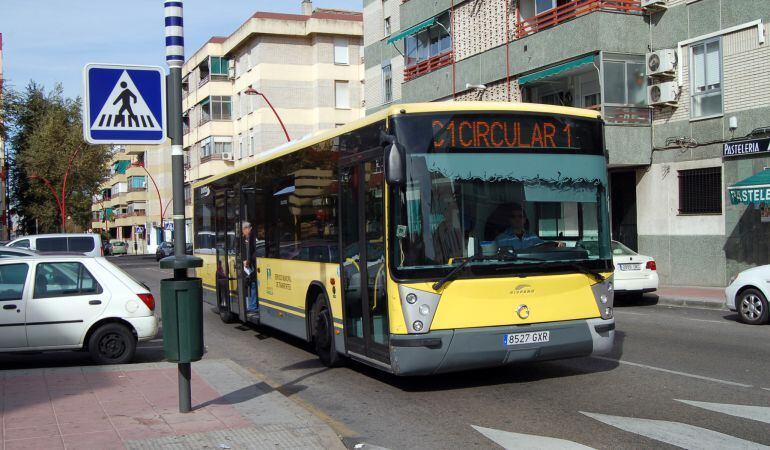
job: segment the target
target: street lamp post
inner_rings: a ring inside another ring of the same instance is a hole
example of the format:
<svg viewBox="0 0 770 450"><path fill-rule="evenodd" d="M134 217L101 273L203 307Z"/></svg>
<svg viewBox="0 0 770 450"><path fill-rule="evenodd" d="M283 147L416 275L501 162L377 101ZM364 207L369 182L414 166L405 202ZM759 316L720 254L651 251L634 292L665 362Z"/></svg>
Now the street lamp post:
<svg viewBox="0 0 770 450"><path fill-rule="evenodd" d="M43 182L49 189L53 195L60 213L60 220L61 232L66 232L66 224L67 220L66 209L66 204L67 194L66 190L68 178L72 165L82 149L85 145L81 145L76 148L69 160L62 182L61 192L59 195L51 182L51 181L44 177L33 174L28 178Z"/></svg>
<svg viewBox="0 0 770 450"><path fill-rule="evenodd" d="M249 95L258 95L262 97L270 108L277 119L282 128L288 143L291 139L283 122L281 118L273 106L263 92L258 91L250 85L244 92L244 94Z"/></svg>

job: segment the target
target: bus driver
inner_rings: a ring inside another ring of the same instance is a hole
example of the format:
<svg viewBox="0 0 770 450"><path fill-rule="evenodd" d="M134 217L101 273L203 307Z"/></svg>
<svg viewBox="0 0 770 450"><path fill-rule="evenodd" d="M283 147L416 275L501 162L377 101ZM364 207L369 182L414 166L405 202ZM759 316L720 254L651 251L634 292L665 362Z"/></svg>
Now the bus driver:
<svg viewBox="0 0 770 450"><path fill-rule="evenodd" d="M530 233L525 229L526 215L521 205L517 203L511 203L510 227L497 236L495 240L497 244L498 248L506 247L515 250L525 249L545 243L539 236Z"/></svg>

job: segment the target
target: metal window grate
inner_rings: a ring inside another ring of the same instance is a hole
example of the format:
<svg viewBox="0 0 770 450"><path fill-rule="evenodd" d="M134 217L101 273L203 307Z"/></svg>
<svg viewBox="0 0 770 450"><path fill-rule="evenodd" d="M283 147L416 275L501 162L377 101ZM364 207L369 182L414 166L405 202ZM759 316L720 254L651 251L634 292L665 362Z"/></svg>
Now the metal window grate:
<svg viewBox="0 0 770 450"><path fill-rule="evenodd" d="M687 170L680 170L678 173L679 187L679 214L722 214L722 193L721 170L720 166L711 168L707 168Z"/></svg>

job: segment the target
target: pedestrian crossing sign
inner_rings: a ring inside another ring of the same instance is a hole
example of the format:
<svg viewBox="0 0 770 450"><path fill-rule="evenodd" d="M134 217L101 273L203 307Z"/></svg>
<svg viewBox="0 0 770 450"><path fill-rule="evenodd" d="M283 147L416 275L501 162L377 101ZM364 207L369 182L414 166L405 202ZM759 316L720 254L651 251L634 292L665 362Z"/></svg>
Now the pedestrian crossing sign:
<svg viewBox="0 0 770 450"><path fill-rule="evenodd" d="M103 64L87 64L84 70L84 82L83 127L85 141L94 144L158 144L166 141L166 107L164 73L163 68L152 66L138 66Z"/></svg>

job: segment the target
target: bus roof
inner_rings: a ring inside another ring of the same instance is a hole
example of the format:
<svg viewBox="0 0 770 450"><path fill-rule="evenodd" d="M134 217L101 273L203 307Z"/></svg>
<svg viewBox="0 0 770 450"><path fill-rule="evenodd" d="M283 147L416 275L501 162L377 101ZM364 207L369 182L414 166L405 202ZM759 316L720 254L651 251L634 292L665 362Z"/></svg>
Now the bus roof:
<svg viewBox="0 0 770 450"><path fill-rule="evenodd" d="M554 114L597 119L601 117L600 112L587 109L541 104L529 103L449 101L444 102L410 103L396 104L360 119L348 123L340 127L321 131L299 140L294 140L268 150L260 154L250 163L238 166L219 174L194 183L192 188L199 188L225 177L259 165L279 157L341 135L351 131L393 116L412 113L473 112L516 112Z"/></svg>

